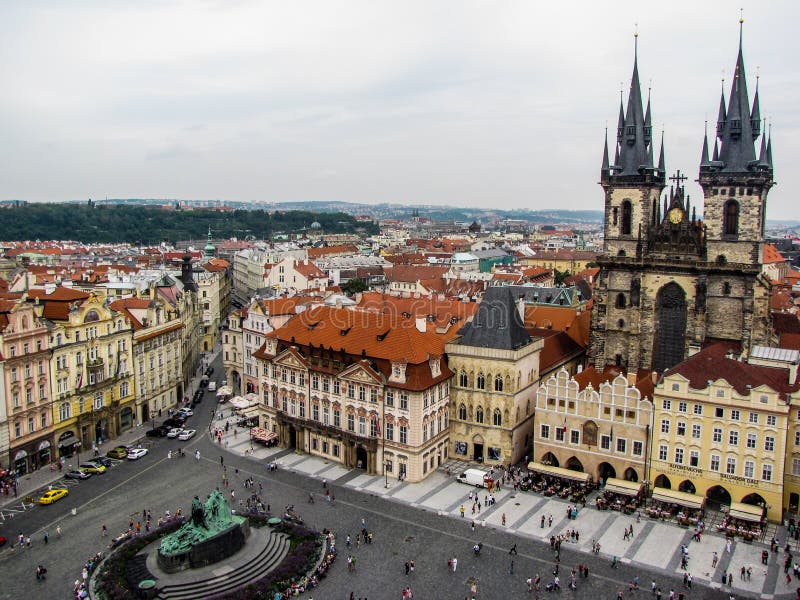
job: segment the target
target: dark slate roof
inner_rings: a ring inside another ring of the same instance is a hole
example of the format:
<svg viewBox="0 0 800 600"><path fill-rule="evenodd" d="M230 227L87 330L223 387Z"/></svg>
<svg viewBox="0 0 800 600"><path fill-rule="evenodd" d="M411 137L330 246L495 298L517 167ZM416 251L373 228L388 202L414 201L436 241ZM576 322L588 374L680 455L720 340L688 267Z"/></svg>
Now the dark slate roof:
<svg viewBox="0 0 800 600"><path fill-rule="evenodd" d="M486 292L472 321L466 324L460 332L462 336L461 344L470 346L492 348L506 350L514 350L531 343L532 339L525 328L517 307L512 293L508 286L490 287Z"/></svg>
<svg viewBox="0 0 800 600"><path fill-rule="evenodd" d="M577 302L577 292L581 294L580 301L588 301L591 297L591 290L584 280L583 285L578 283L572 286L567 287L553 286L506 286L511 290L513 298L516 300L523 298L527 304L536 304L562 306L571 306Z"/></svg>
<svg viewBox="0 0 800 600"><path fill-rule="evenodd" d="M641 174L640 167L653 169L652 134L651 119L649 98L648 97L647 113L644 114L638 70L638 49L635 57L626 112L621 131L618 130L618 156L615 167L615 175L629 176Z"/></svg>

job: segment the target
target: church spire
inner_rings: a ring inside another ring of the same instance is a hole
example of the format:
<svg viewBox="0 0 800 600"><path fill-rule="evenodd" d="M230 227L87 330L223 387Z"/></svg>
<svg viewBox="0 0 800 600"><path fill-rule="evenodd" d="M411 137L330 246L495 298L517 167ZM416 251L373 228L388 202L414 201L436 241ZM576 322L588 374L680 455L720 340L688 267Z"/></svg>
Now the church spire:
<svg viewBox="0 0 800 600"><path fill-rule="evenodd" d="M750 116L751 125L753 140L757 139L761 132L761 122L759 102L759 74L756 77L756 89L753 102L752 110Z"/></svg>
<svg viewBox="0 0 800 600"><path fill-rule="evenodd" d="M662 131L661 145L660 149L658 167L659 174L663 177L665 174L665 162L664 139L664 132Z"/></svg>
<svg viewBox="0 0 800 600"><path fill-rule="evenodd" d="M719 159L718 142L715 138L713 153L712 157L712 161L717 162L718 162Z"/></svg>
<svg viewBox="0 0 800 600"><path fill-rule="evenodd" d="M635 53L628 100L625 113L620 112L621 124L618 128L619 154L619 161L616 161L619 168L617 174L625 176L640 175L642 169L653 169L652 143L651 114L649 103L647 113L643 109L643 103L638 68L638 31L634 34L635 42Z"/></svg>
<svg viewBox="0 0 800 600"><path fill-rule="evenodd" d="M754 130L751 118L752 114L748 96L745 66L743 56L743 19L740 17L740 35L738 53L721 135L719 136L722 143L719 158L723 164L721 168L723 172L747 172L757 164L754 142L758 135ZM757 110L757 104L753 104L753 110Z"/></svg>
<svg viewBox="0 0 800 600"><path fill-rule="evenodd" d="M761 145L759 155L759 166L767 166L767 145L766 140L767 136L762 134L761 139Z"/></svg>
<svg viewBox="0 0 800 600"><path fill-rule="evenodd" d="M605 133L605 139L603 156L601 170L601 175L604 175L609 169L609 157L607 127Z"/></svg>
<svg viewBox="0 0 800 600"><path fill-rule="evenodd" d="M726 117L726 108L724 92L724 75L721 81L721 93L720 100L717 123L717 137L721 140L724 134L725 125Z"/></svg>
<svg viewBox="0 0 800 600"><path fill-rule="evenodd" d="M771 140L771 123L769 126L769 138L767 144L766 156L768 168L773 169L772 149Z"/></svg>
<svg viewBox="0 0 800 600"><path fill-rule="evenodd" d="M701 156L701 161L700 166L701 168L709 166L709 153L708 148L707 125L707 121L706 124L702 149Z"/></svg>

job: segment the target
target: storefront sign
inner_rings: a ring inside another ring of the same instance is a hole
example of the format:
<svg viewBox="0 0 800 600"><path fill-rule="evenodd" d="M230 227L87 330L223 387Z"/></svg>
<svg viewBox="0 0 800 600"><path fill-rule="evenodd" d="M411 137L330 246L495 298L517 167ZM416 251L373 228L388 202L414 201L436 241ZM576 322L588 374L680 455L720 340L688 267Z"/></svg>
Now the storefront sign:
<svg viewBox="0 0 800 600"><path fill-rule="evenodd" d="M720 478L739 484L748 486L753 487L758 487L759 483L757 480L728 474L726 473L721 473Z"/></svg>
<svg viewBox="0 0 800 600"><path fill-rule="evenodd" d="M669 464L667 468L669 471L677 473L690 473L694 475L700 476L703 474L703 470L700 468L694 467L678 464Z"/></svg>

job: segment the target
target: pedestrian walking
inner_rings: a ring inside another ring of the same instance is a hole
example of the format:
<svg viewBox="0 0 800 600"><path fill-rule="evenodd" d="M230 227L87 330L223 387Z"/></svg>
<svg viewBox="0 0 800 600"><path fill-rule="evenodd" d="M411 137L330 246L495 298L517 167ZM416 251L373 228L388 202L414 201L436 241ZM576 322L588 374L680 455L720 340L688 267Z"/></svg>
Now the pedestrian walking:
<svg viewBox="0 0 800 600"><path fill-rule="evenodd" d="M61 538L62 534L62 531L60 525L58 525L56 529L57 538Z"/></svg>
<svg viewBox="0 0 800 600"><path fill-rule="evenodd" d="M199 449L195 451L195 458L198 462L200 459L200 453Z"/></svg>
<svg viewBox="0 0 800 600"><path fill-rule="evenodd" d="M107 537L107 528L105 524L103 524L101 529L101 533L102 537Z"/></svg>
<svg viewBox="0 0 800 600"><path fill-rule="evenodd" d="M454 574L457 570L457 564L458 562L456 557L453 557L451 562L452 566L452 571Z"/></svg>
<svg viewBox="0 0 800 600"><path fill-rule="evenodd" d="M47 531L45 531L43 535L43 539L45 544L48 544L49 539L49 535Z"/></svg>
<svg viewBox="0 0 800 600"><path fill-rule="evenodd" d="M517 544L515 543L511 548L509 551L509 555L516 555L518 554L517 549Z"/></svg>
<svg viewBox="0 0 800 600"><path fill-rule="evenodd" d="M716 551L713 553L712 562L712 568L716 568L718 561L718 555Z"/></svg>

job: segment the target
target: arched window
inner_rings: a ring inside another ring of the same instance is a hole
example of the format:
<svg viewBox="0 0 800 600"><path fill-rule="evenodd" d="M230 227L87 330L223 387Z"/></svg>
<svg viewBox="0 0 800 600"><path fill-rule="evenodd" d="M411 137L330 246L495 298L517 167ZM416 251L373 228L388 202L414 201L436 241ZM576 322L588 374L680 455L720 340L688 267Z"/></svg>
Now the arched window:
<svg viewBox="0 0 800 600"><path fill-rule="evenodd" d="M466 372L462 370L460 373L459 379L459 383L461 387L467 387L468 383L468 380Z"/></svg>
<svg viewBox="0 0 800 600"><path fill-rule="evenodd" d="M481 423L485 422L484 421L484 412L482 408L483 407L478 407L476 411L476 422Z"/></svg>
<svg viewBox="0 0 800 600"><path fill-rule="evenodd" d="M615 304L616 308L624 309L626 305L626 301L625 296L623 293L619 293L616 298L616 300Z"/></svg>
<svg viewBox="0 0 800 600"><path fill-rule="evenodd" d="M728 282L724 282L722 287L722 291L723 295L730 295L731 293L731 284Z"/></svg>
<svg viewBox="0 0 800 600"><path fill-rule="evenodd" d="M500 410L499 409L495 409L493 415L493 424L496 426L501 426L502 424L502 415Z"/></svg>
<svg viewBox="0 0 800 600"><path fill-rule="evenodd" d="M624 319L619 319L617 325L618 323L618 328L622 329L625 325L625 323Z"/></svg>
<svg viewBox="0 0 800 600"><path fill-rule="evenodd" d="M729 200L724 204L723 227L723 231L724 235L733 236L738 235L739 205L735 200Z"/></svg>
<svg viewBox="0 0 800 600"><path fill-rule="evenodd" d="M495 378L494 385L494 390L497 391L503 391L503 381L502 376L498 374Z"/></svg>
<svg viewBox="0 0 800 600"><path fill-rule="evenodd" d="M485 389L485 378L484 374L481 372L477 375L476 386L479 389Z"/></svg>
<svg viewBox="0 0 800 600"><path fill-rule="evenodd" d="M632 206L630 201L626 200L622 202L621 211L621 235L631 235L632 227Z"/></svg>
<svg viewBox="0 0 800 600"><path fill-rule="evenodd" d="M467 418L467 412L466 407L463 403L459 405L458 412L458 418L461 420L466 420Z"/></svg>

